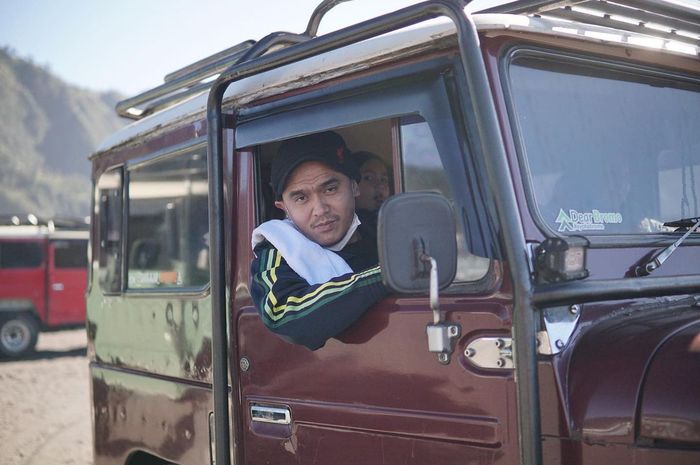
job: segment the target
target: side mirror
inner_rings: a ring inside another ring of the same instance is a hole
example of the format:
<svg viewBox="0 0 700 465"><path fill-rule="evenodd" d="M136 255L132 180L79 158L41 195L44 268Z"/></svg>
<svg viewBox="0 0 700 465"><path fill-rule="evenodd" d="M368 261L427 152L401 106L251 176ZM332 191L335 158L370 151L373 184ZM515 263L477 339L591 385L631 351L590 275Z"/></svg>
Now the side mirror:
<svg viewBox="0 0 700 465"><path fill-rule="evenodd" d="M439 307L439 290L449 285L453 280L456 272L457 250L454 213L450 203L440 194L429 192L423 193L404 193L389 198L380 208L378 222L378 252L384 283L391 289L400 293L420 293L430 290L430 304L433 314L433 323L427 325L426 331L429 351L437 354L438 361L443 364L448 364L456 341L461 333L460 324L443 322Z"/></svg>
<svg viewBox="0 0 700 465"><path fill-rule="evenodd" d="M413 192L398 194L391 197L383 204L379 212L378 223L378 252L384 283L392 290L399 293L424 293L430 289L430 262L422 259L421 254L432 257L437 264L438 286L442 290L453 281L456 272L457 252L454 213L449 201L441 195L433 192Z"/></svg>

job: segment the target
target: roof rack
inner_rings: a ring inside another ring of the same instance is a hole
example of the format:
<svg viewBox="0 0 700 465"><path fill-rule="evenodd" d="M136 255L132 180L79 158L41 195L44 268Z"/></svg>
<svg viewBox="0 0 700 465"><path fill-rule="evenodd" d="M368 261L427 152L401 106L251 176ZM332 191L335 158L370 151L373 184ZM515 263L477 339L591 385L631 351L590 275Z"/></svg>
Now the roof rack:
<svg viewBox="0 0 700 465"><path fill-rule="evenodd" d="M688 44L700 48L700 8L664 0L519 0L478 11L478 13L503 13L552 17L638 33L665 40ZM349 0L324 0L313 12L304 33L273 32L259 41L248 40L168 74L164 78L164 83L137 96L120 101L116 106L117 113L123 117L138 120L156 111L169 107L211 87L214 78L233 65L250 60L274 48L290 46L315 37L323 16L334 7Z"/></svg>
<svg viewBox="0 0 700 465"><path fill-rule="evenodd" d="M696 8L689 5L663 0L541 0L525 0L500 5L481 11L483 13L502 13L521 14L551 17L618 29L642 34L656 38L688 44L700 48L700 6Z"/></svg>
<svg viewBox="0 0 700 465"><path fill-rule="evenodd" d="M321 20L326 13L339 4L350 0L324 0L316 8L312 14L304 33L300 34L285 32L275 32L268 35L259 41L247 40L168 74L164 78L164 83L154 88L130 98L118 102L115 108L118 115L127 118L137 120L157 111L173 105L210 88L214 78L226 69L237 63L250 60L268 51L274 47L282 47L292 45L316 37Z"/></svg>
<svg viewBox="0 0 700 465"><path fill-rule="evenodd" d="M130 98L118 102L115 108L119 116L131 119L139 119L158 110L172 105L208 88L210 84L207 80L217 75L239 59L256 42L248 40L166 75L163 84Z"/></svg>

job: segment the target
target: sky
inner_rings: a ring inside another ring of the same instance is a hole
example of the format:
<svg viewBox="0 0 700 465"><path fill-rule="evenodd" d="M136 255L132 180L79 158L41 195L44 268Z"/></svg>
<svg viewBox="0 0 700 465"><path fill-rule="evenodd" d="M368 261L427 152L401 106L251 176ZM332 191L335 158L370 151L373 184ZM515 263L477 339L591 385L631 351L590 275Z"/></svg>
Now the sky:
<svg viewBox="0 0 700 465"><path fill-rule="evenodd" d="M34 0L0 0L0 47L9 47L15 55L45 67L64 81L80 87L98 91L115 90L127 97L161 84L165 75L200 59L249 39L258 40L273 31L304 32L310 15L321 0ZM325 16L319 32L324 33L390 11L412 4L418 0L356 0L339 5Z"/></svg>
<svg viewBox="0 0 700 465"><path fill-rule="evenodd" d="M200 59L249 39L258 40L273 31L304 32L310 15L321 0L0 0L0 47L9 47L15 55L46 67L68 83L92 90L115 90L128 97L161 84L165 75ZM355 0L340 4L325 16L319 32L325 33L356 22L418 2L418 0ZM699 8L700 0L667 0ZM500 0L473 0L474 4L488 6Z"/></svg>

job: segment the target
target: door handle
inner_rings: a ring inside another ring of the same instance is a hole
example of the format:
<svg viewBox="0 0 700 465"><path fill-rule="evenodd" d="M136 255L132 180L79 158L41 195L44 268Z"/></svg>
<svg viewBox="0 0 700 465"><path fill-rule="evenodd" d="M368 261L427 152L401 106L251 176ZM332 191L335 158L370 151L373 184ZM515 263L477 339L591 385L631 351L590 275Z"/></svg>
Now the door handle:
<svg viewBox="0 0 700 465"><path fill-rule="evenodd" d="M52 286L52 290L57 291L63 291L64 289L64 284L62 283L53 283Z"/></svg>
<svg viewBox="0 0 700 465"><path fill-rule="evenodd" d="M285 425L291 424L291 413L288 407L272 407L255 404L251 404L250 409L251 417L252 421Z"/></svg>

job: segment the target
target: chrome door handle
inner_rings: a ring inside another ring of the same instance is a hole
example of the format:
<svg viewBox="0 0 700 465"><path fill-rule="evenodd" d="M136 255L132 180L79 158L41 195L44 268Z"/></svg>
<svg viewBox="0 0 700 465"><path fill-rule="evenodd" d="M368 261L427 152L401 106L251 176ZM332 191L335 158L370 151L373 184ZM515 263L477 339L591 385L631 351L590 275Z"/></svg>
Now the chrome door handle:
<svg viewBox="0 0 700 465"><path fill-rule="evenodd" d="M64 284L62 283L53 283L52 285L52 289L55 291L63 291L64 289Z"/></svg>
<svg viewBox="0 0 700 465"><path fill-rule="evenodd" d="M277 424L287 425L291 424L291 413L288 407L272 407L255 404L251 404L250 408L251 418L254 421Z"/></svg>

